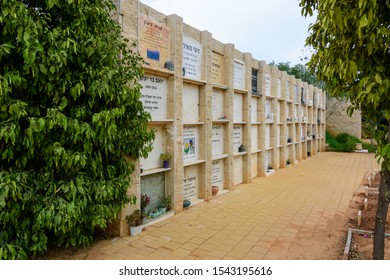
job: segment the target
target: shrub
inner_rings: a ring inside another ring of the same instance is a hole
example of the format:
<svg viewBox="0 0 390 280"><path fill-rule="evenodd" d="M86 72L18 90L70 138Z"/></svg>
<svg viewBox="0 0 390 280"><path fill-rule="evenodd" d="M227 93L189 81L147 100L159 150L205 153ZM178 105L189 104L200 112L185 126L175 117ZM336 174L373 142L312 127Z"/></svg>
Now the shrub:
<svg viewBox="0 0 390 280"><path fill-rule="evenodd" d="M326 135L326 141L329 146L329 150L339 152L354 152L356 143L363 143L363 149L366 149L371 153L375 152L376 148L376 147L370 144L364 143L359 139L347 133L343 133L339 134L335 137L330 133L327 130Z"/></svg>
<svg viewBox="0 0 390 280"><path fill-rule="evenodd" d="M147 157L154 135L147 127L151 115L144 113L138 81L142 76L141 59L120 36L121 28L111 15L116 6L110 0L72 1L34 1L0 0L1 5L0 20L0 230L0 259L20 259L47 250L47 244L85 246L90 243L96 230L103 229L116 218L121 209L131 199L126 193L130 185L130 175L134 168L125 158Z"/></svg>

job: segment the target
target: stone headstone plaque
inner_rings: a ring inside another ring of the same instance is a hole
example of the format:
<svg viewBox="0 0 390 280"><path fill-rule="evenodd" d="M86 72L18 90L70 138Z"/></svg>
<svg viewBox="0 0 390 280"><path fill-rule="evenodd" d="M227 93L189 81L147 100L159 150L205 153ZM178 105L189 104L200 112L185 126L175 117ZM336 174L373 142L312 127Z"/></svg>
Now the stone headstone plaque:
<svg viewBox="0 0 390 280"><path fill-rule="evenodd" d="M193 39L188 37L184 37L183 40L183 76L189 78L197 80L201 80L202 68L201 70L202 60L202 47L200 43Z"/></svg>
<svg viewBox="0 0 390 280"><path fill-rule="evenodd" d="M183 179L183 199L193 200L198 198L198 187L199 183L198 176L198 167L196 166L188 166L190 167L186 167L185 174L186 174L184 178Z"/></svg>
<svg viewBox="0 0 390 280"><path fill-rule="evenodd" d="M234 153L238 153L239 149L239 146L244 143L242 143L242 125L237 125L233 126L233 145Z"/></svg>
<svg viewBox="0 0 390 280"><path fill-rule="evenodd" d="M212 156L224 154L223 153L224 151L223 146L224 148L224 135L223 126L221 125L213 125L212 128Z"/></svg>
<svg viewBox="0 0 390 280"><path fill-rule="evenodd" d="M218 186L220 191L221 190L224 188L224 162L221 160L217 160L219 161L213 161L212 166L212 185L214 186Z"/></svg>
<svg viewBox="0 0 390 280"><path fill-rule="evenodd" d="M167 79L163 77L159 77L154 75L145 75L139 82L143 87L141 90L141 100L144 106L144 110L150 113L153 121L159 120L163 120L167 119Z"/></svg>
<svg viewBox="0 0 390 280"><path fill-rule="evenodd" d="M211 71L212 81L213 83L222 84L224 84L223 73L223 56L220 54L213 52L212 55L212 73Z"/></svg>
<svg viewBox="0 0 390 280"><path fill-rule="evenodd" d="M170 45L170 31L168 27L149 18L145 15L141 15L139 23L140 41L140 53L144 60L148 64L154 68L164 68L165 63L168 62Z"/></svg>
<svg viewBox="0 0 390 280"><path fill-rule="evenodd" d="M238 61L234 61L234 88L239 89L245 89L244 68L244 64L243 63Z"/></svg>
<svg viewBox="0 0 390 280"><path fill-rule="evenodd" d="M225 116L224 111L224 94L222 90L214 89L213 88L212 97L212 118L213 120L217 120Z"/></svg>

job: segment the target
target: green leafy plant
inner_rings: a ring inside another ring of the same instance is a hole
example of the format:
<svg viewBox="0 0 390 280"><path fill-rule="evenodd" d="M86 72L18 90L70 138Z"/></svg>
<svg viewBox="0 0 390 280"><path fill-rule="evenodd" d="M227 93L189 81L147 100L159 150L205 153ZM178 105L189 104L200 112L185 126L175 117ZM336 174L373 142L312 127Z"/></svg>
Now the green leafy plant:
<svg viewBox="0 0 390 280"><path fill-rule="evenodd" d="M167 208L167 211L170 211L171 207L172 199L170 195L166 196L161 196L160 198L162 205L162 206Z"/></svg>
<svg viewBox="0 0 390 280"><path fill-rule="evenodd" d="M389 18L390 1L371 1L323 0L299 0L302 8L302 14L306 16L316 14L315 22L310 26L310 34L306 40L307 45L314 49L308 65L310 71L316 72L318 78L326 84L326 91L333 97L345 97L350 103L347 113L351 116L355 110L359 110L363 120L367 121L374 130L372 136L377 144L376 156L381 166L381 182L379 188L379 192L373 244L373 259L384 259L384 240L390 193L390 101L389 97L390 83L390 67L388 62L390 41L389 28L390 16Z"/></svg>
<svg viewBox="0 0 390 280"><path fill-rule="evenodd" d="M66 246L86 246L92 241L95 230L106 228L107 224L113 221L126 203L136 200L126 194L130 184L130 175L134 168L130 160L148 156L155 133L147 127L150 115L143 110L139 81L143 74L141 66L142 60L132 46L120 36L121 28L111 16L115 6L110 0L88 1L34 1L0 0L1 5L0 22L0 239L0 259L19 259L46 251L48 243Z"/></svg>
<svg viewBox="0 0 390 280"><path fill-rule="evenodd" d="M160 158L162 161L166 161L170 159L172 156L170 154L162 153L161 155L160 153Z"/></svg>
<svg viewBox="0 0 390 280"><path fill-rule="evenodd" d="M341 133L334 137L332 134L327 131L326 134L326 142L329 146L329 150L339 152L354 152L355 150L356 143L362 143L363 149L365 149L369 151L367 152L374 153L376 149L376 147L375 146L367 143L364 143L359 139L347 133Z"/></svg>
<svg viewBox="0 0 390 280"><path fill-rule="evenodd" d="M139 226L143 224L143 215L141 211L141 210L136 209L138 210L133 210L135 211L131 214L126 216L126 219L129 224L131 227L135 227Z"/></svg>

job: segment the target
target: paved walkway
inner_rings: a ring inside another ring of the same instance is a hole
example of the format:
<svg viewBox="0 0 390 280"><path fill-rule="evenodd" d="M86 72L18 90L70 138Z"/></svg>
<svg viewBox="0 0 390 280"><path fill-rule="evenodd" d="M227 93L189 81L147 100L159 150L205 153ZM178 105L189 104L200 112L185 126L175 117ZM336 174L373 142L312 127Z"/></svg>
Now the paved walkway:
<svg viewBox="0 0 390 280"><path fill-rule="evenodd" d="M279 170L274 174L265 178L255 178L253 182L235 187L232 191L216 197L209 202L202 203L189 208L182 213L149 227L139 236L134 237L130 236L102 241L75 257L79 259L111 259L118 260L127 259L144 260L167 259L171 260L202 259L288 259L289 253L304 240L309 240L316 232L329 230L330 222L340 218L340 214L345 213L351 200L353 192L359 185L366 172L379 168L373 154L362 154L322 153L294 166ZM306 258L303 255L297 258Z"/></svg>

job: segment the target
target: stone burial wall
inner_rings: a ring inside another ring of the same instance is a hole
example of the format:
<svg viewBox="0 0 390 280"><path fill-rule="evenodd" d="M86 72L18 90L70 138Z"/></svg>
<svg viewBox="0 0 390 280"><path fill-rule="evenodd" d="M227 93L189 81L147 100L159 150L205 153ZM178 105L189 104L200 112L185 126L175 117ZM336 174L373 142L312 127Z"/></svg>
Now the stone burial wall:
<svg viewBox="0 0 390 280"><path fill-rule="evenodd" d="M235 185L248 182L257 177L262 177L316 155L325 149L325 94L319 89L252 57L250 53L244 53L236 49L233 44L224 44L213 38L209 31L201 31L184 23L183 19L175 14L167 16L135 0L118 2L118 17L125 37L138 43L138 49L145 62L143 67L145 75L140 81L143 87L141 100L146 111L150 112L152 119L149 125L156 133L153 150L147 158L142 158L136 163L137 167L129 193L134 194L139 198L141 194L147 194L152 198L147 210L151 211L160 204L161 196L172 196L172 210L164 216L183 211L183 200L189 200L192 205L212 199L212 186L219 186L218 195L228 191ZM116 234L125 235L130 232L124 217L140 206L138 201L138 205L125 207L116 228ZM170 154L169 167L163 167L160 157L162 153ZM163 216L145 219L145 223L151 223Z"/></svg>

